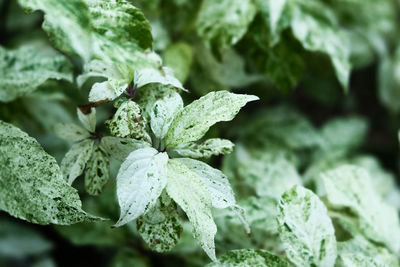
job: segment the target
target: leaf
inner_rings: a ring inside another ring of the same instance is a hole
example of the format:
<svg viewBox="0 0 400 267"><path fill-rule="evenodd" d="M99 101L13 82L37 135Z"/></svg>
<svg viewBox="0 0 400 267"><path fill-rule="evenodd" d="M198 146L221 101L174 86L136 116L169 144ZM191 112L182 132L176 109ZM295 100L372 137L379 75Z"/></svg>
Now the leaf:
<svg viewBox="0 0 400 267"><path fill-rule="evenodd" d="M283 259L265 250L259 249L242 249L238 250L233 250L226 253L219 258L219 262L216 262L208 264L207 267L241 267L247 266L270 267L290 267L289 263Z"/></svg>
<svg viewBox="0 0 400 267"><path fill-rule="evenodd" d="M313 13L320 14L320 9L329 9L323 5L314 6L314 2L301 3L293 2L296 6L292 7L293 16L291 22L292 31L294 35L302 44L305 49L313 51L326 53L330 58L336 73L338 79L343 88L344 88L347 92L351 67L350 58L350 53L347 36L345 34L339 27L327 18L321 19Z"/></svg>
<svg viewBox="0 0 400 267"><path fill-rule="evenodd" d="M97 68L93 76L104 76L109 79L105 82L95 84L89 97L89 101L111 100L121 94L133 77L134 69L153 66L158 68L158 62L152 56L145 53L144 49L151 49L152 44L151 27L141 11L126 1L107 1L107 2L92 0L72 0L68 1L56 0L46 0L42 1L30 0L18 0L22 7L29 11L42 10L45 14L43 28L49 35L51 41L57 48L67 53L79 55L85 64L85 72L90 75L92 71L92 60L100 61L103 68Z"/></svg>
<svg viewBox="0 0 400 267"><path fill-rule="evenodd" d="M153 132L156 137L160 139L164 138L167 132L170 125L175 117L183 108L183 102L181 97L177 92L173 92L165 96L156 101L153 106L150 112L150 125Z"/></svg>
<svg viewBox="0 0 400 267"><path fill-rule="evenodd" d="M176 205L170 197L166 194L162 194L158 200L156 205L151 208L146 214L138 218L137 223L137 229L141 236L150 248L151 249L157 252L166 252L171 250L179 241L181 233L183 230L182 226L179 220L179 216Z"/></svg>
<svg viewBox="0 0 400 267"><path fill-rule="evenodd" d="M146 120L142 116L140 108L138 104L130 100L128 100L122 103L121 103L113 117L113 118L105 122L106 125L112 135L119 137L130 137L136 139L147 138L147 134L145 130L146 126Z"/></svg>
<svg viewBox="0 0 400 267"><path fill-rule="evenodd" d="M279 213L277 218L280 236L286 248L286 252L289 259L297 266L334 266L337 254L335 233L332 223L327 213L327 209L324 205L314 193L300 186L295 186L283 194L279 203Z"/></svg>
<svg viewBox="0 0 400 267"><path fill-rule="evenodd" d="M0 46L0 76L2 77L0 83L0 102L9 102L17 98L28 94L32 92L49 79L66 80L71 82L73 81L72 66L66 57L58 53L46 45L38 42L21 46L13 50L8 50Z"/></svg>
<svg viewBox="0 0 400 267"><path fill-rule="evenodd" d="M74 144L64 157L61 163L61 170L66 181L71 185L78 176L82 174L93 152L94 140L87 139L75 144Z"/></svg>
<svg viewBox="0 0 400 267"><path fill-rule="evenodd" d="M206 186L201 178L183 164L175 160L168 160L168 181L166 189L169 196L181 207L188 217L193 227L193 235L203 249L212 260L216 262L214 238L217 231L211 212L212 202L211 197Z"/></svg>
<svg viewBox="0 0 400 267"><path fill-rule="evenodd" d="M321 130L324 140L323 145L323 149L330 153L331 153L333 149L338 150L348 151L357 147L363 142L367 133L368 127L367 122L361 118L355 117L351 117L347 118L338 118L331 120L323 126Z"/></svg>
<svg viewBox="0 0 400 267"><path fill-rule="evenodd" d="M185 82L190 72L190 68L192 64L193 60L193 54L192 47L188 44L184 42L178 42L171 45L164 51L163 56L164 64L172 69L175 76L181 83Z"/></svg>
<svg viewBox="0 0 400 267"><path fill-rule="evenodd" d="M121 211L120 220L114 225L117 227L121 226L137 218L149 210L161 194L167 182L167 172L166 167L168 159L168 155L165 153L160 153L153 148L143 148L134 151L128 156L121 166L117 176L117 195Z"/></svg>
<svg viewBox="0 0 400 267"><path fill-rule="evenodd" d="M240 179L242 179L245 184L250 186L255 191L258 196L264 197L267 196L279 200L283 192L293 187L294 185L303 183L294 163L288 158L286 151L277 149L270 147L261 150L251 150L239 144L236 149L237 163L234 167L236 172Z"/></svg>
<svg viewBox="0 0 400 267"><path fill-rule="evenodd" d="M237 43L243 36L246 33L248 26L252 21L257 11L255 6L251 0L220 0L216 1L212 0L203 1L197 17L197 31L200 37L211 45L216 47L221 50L223 50Z"/></svg>
<svg viewBox="0 0 400 267"><path fill-rule="evenodd" d="M234 195L228 179L220 170L213 168L207 164L200 161L187 158L179 158L174 160L183 164L202 179L204 184L207 188L212 200L212 206L216 208L222 209L224 208L237 206Z"/></svg>
<svg viewBox="0 0 400 267"><path fill-rule="evenodd" d="M52 223L55 224L67 225L84 221L91 221L99 219L84 212L81 208L81 202L76 190L68 185L64 179L55 159L48 155L36 141L25 133L10 124L0 121L0 166L2 166L0 172L0 209L7 212L13 216L30 222L44 225Z"/></svg>
<svg viewBox="0 0 400 267"><path fill-rule="evenodd" d="M389 251L382 247L380 247L369 242L361 236L357 236L353 238L344 242L338 242L338 253L337 266L342 267L360 267L369 266L373 267L378 266L380 267L399 266L399 262L395 255L389 253Z"/></svg>
<svg viewBox="0 0 400 267"><path fill-rule="evenodd" d="M95 132L96 126L96 109L92 107L89 111L88 113L84 113L79 107L77 110L77 114L80 121L85 128L90 132Z"/></svg>
<svg viewBox="0 0 400 267"><path fill-rule="evenodd" d="M82 140L90 137L90 133L86 130L83 128L72 123L58 123L54 125L52 129L55 135L64 140L73 142Z"/></svg>
<svg viewBox="0 0 400 267"><path fill-rule="evenodd" d="M211 126L220 121L228 121L232 120L242 107L248 102L253 101L258 99L258 97L250 95L242 95L230 93L226 91L220 91L216 92L212 92L206 95L186 106L175 118L171 124L165 138L166 146L173 147L183 143L186 143L198 140L208 131Z"/></svg>
<svg viewBox="0 0 400 267"><path fill-rule="evenodd" d="M352 232L357 231L373 241L385 244L389 249L396 253L400 252L400 227L399 218L396 209L386 204L375 190L371 182L371 178L365 170L359 167L348 165L344 165L321 174L323 184L326 197L330 207L335 208L337 213L343 216L347 215L349 210L353 215L348 226Z"/></svg>
<svg viewBox="0 0 400 267"><path fill-rule="evenodd" d="M188 143L179 145L172 150L173 153L177 153L178 155L183 157L198 158L208 158L214 155L216 156L221 154L225 155L231 153L233 150L234 144L230 141L226 139L212 138L213 139L208 139L203 142L199 143Z"/></svg>
<svg viewBox="0 0 400 267"><path fill-rule="evenodd" d="M111 136L106 136L101 139L101 143L106 151L108 153L116 159L121 162L125 160L131 152L138 149L150 147L150 144L142 140L138 140L129 138L123 138Z"/></svg>
<svg viewBox="0 0 400 267"><path fill-rule="evenodd" d="M152 68L147 68L136 70L134 74L134 85L138 88L140 88L147 84L152 83L159 83L165 85L172 85L173 87L185 90L182 85L180 81L173 75L173 70L167 67L163 67L159 70Z"/></svg>
<svg viewBox="0 0 400 267"><path fill-rule="evenodd" d="M110 175L110 165L108 155L98 143L93 149L91 157L87 163L85 175L85 188L87 192L91 195L98 195L102 192L103 188L107 183L109 179Z"/></svg>

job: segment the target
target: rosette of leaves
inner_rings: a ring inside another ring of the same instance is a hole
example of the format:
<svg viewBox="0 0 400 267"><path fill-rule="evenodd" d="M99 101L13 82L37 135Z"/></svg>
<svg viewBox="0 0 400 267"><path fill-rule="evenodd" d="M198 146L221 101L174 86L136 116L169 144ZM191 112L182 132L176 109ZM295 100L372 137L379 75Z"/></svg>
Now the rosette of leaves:
<svg viewBox="0 0 400 267"><path fill-rule="evenodd" d="M118 227L137 219L138 230L151 249L161 252L171 250L179 239L182 230L177 205L185 212L193 227L193 235L210 258L216 261L214 239L217 230L211 212L212 208L230 208L236 210L239 216L242 216L240 207L236 203L235 198L227 177L220 171L201 161L191 158L202 158L231 152L234 146L229 140L219 139L209 139L199 143L194 143L204 136L211 126L220 121L230 121L247 102L259 99L255 96L234 94L224 91L212 92L184 107L181 96L174 90L169 87L153 84L140 89L138 103L129 99L117 104L118 108L113 118L106 124L114 136L103 138L105 148L117 159L123 161L117 176L117 194L121 211L120 218L114 226Z"/></svg>
<svg viewBox="0 0 400 267"><path fill-rule="evenodd" d="M87 108L78 108L77 111L78 118L84 127L79 126L71 123L59 123L54 126L54 131L57 136L68 141L76 142L67 153L61 163L61 168L64 178L71 185L84 171L85 177L85 187L87 192L92 195L96 195L100 194L103 188L109 179L110 174L109 165L109 157L107 153L100 142L101 136L96 133L96 112L95 108L85 109Z"/></svg>

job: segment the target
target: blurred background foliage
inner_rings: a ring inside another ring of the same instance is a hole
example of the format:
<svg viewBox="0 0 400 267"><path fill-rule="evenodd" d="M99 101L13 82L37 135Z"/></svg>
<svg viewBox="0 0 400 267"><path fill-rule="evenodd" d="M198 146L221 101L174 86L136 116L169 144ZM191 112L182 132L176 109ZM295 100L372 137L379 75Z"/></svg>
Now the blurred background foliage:
<svg viewBox="0 0 400 267"><path fill-rule="evenodd" d="M253 232L248 237L240 223L230 211L214 212L218 228L216 240L217 254L239 248L264 248L279 254L284 253L277 232L275 207L281 193L295 184L303 184L310 188L318 190L318 176L320 172L344 163L362 166L370 171L376 189L386 201L400 209L400 196L397 185L400 168L397 133L400 126L400 39L399 14L400 0L315 0L303 9L322 25L329 25L348 51L352 69L348 87L339 78L327 53L310 49L295 37L285 16L272 29L269 23L271 14L263 0L212 1L168 0L139 0L131 2L142 10L151 24L154 38L153 48L174 71L176 76L191 91L182 95L187 103L213 90L230 90L259 96L261 100L242 111L234 121L213 126L207 137L228 137L237 145L232 155L209 160L212 165L222 169L228 175L239 202L246 210ZM201 266L209 261L191 236L189 224L185 225L183 235L177 247L169 253L159 254L148 249L136 231L135 223L116 229L111 229L112 223L94 223L69 226L37 226L14 219L4 213L0 213L0 266ZM47 81L35 91L7 103L0 103L0 119L13 124L37 139L46 150L60 162L71 144L55 137L51 127L57 122L77 122L75 106L86 104L91 83L87 82L82 89L67 81ZM26 15L14 0L0 0L0 45L10 49L36 41L48 44L47 36L41 28L43 16L40 12ZM104 192L95 198L85 194L82 184L77 183L84 209L94 214L117 220L118 210L115 195L115 183L112 178ZM98 121L104 121L112 115L113 105L105 104L97 109ZM78 58L70 57L76 75L82 71ZM111 161L111 177L115 177L119 162ZM99 132L105 132L104 124L98 124ZM287 1L294 5L303 5L297 1ZM322 33L318 38L331 38Z"/></svg>

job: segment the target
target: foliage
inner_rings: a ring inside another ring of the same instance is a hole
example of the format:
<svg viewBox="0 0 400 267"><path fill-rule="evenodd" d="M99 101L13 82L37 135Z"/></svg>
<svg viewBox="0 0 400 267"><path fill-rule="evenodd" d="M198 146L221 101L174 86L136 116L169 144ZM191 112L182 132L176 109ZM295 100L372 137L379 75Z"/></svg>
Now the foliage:
<svg viewBox="0 0 400 267"><path fill-rule="evenodd" d="M388 0L308 0L204 0L200 1L178 0L68 0L1 0L0 5L0 59L0 266L308 266L400 266L400 191L396 183L398 172L397 131L400 126L400 37L399 26L400 2Z"/></svg>

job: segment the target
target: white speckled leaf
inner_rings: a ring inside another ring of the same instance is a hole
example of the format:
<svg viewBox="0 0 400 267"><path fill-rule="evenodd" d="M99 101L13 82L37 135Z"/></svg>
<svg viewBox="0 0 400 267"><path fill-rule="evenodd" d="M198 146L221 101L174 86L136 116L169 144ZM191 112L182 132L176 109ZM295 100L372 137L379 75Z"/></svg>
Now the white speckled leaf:
<svg viewBox="0 0 400 267"><path fill-rule="evenodd" d="M71 185L78 176L81 175L84 169L92 154L93 150L94 140L87 139L73 145L70 149L66 154L61 163L61 170L66 181Z"/></svg>
<svg viewBox="0 0 400 267"><path fill-rule="evenodd" d="M96 124L96 109L92 107L90 110L91 111L87 114L84 114L80 108L77 108L77 114L79 119L84 127L90 132L95 132Z"/></svg>
<svg viewBox="0 0 400 267"><path fill-rule="evenodd" d="M256 192L258 196L265 197L271 197L277 200L279 200L283 192L293 187L294 185L302 183L301 177L297 170L295 165L285 150L273 149L271 146L266 149L255 150L251 150L242 145L238 144L236 147L235 153L238 162L234 165L238 175Z"/></svg>
<svg viewBox="0 0 400 267"><path fill-rule="evenodd" d="M356 215L352 220L353 224L352 231L357 230L367 238L384 244L395 253L398 253L400 249L400 226L398 213L395 208L385 203L373 186L370 179L371 179L367 172L362 168L350 165L345 165L326 172L321 175L326 196L330 206L337 209L349 209ZM345 210L345 214L349 214Z"/></svg>
<svg viewBox="0 0 400 267"><path fill-rule="evenodd" d="M178 158L174 160L176 160L183 164L198 175L202 179L210 194L212 201L212 206L221 209L229 207L235 207L236 203L233 191L229 183L228 179L220 170L213 168L207 164L203 162L196 160L188 158Z"/></svg>
<svg viewBox="0 0 400 267"><path fill-rule="evenodd" d="M370 242L361 236L357 236L349 240L342 242L338 242L338 257L337 261L336 266L341 267L399 267L399 262L396 256L392 254L385 248L374 244Z"/></svg>
<svg viewBox="0 0 400 267"><path fill-rule="evenodd" d="M121 211L120 219L115 226L121 226L137 218L149 210L161 194L167 182L167 171L166 167L168 159L168 155L165 153L160 153L153 148L144 148L132 151L121 166L117 176L117 195Z"/></svg>
<svg viewBox="0 0 400 267"><path fill-rule="evenodd" d="M188 217L192 225L194 237L200 244L203 249L212 260L216 261L214 238L217 231L211 212L212 202L211 197L202 179L195 173L188 168L183 164L175 160L169 160L167 165L168 169L168 181L166 189L169 196L181 207Z"/></svg>
<svg viewBox="0 0 400 267"><path fill-rule="evenodd" d="M48 224L52 223L56 224L67 225L79 222L95 220L96 218L84 212L81 208L81 202L76 190L67 184L64 179L55 159L45 152L36 140L30 137L25 133L10 124L0 121L0 209L5 211L15 217L39 224Z"/></svg>
<svg viewBox="0 0 400 267"><path fill-rule="evenodd" d="M239 250L233 250L226 253L217 259L220 261L218 262L211 263L205 266L208 267L251 267L255 266L260 267L289 267L290 265L287 261L265 250L257 249L241 249Z"/></svg>
<svg viewBox="0 0 400 267"><path fill-rule="evenodd" d="M164 138L168 130L168 129L174 118L183 108L183 102L181 97L178 93L174 92L167 95L160 99L155 102L150 112L150 125L153 132L156 137L160 139Z"/></svg>
<svg viewBox="0 0 400 267"><path fill-rule="evenodd" d="M85 129L72 123L56 123L52 128L53 131L56 136L67 141L71 141L73 142L82 140L90 137L90 133Z"/></svg>
<svg viewBox="0 0 400 267"><path fill-rule="evenodd" d="M228 121L232 120L242 107L248 102L253 101L258 99L258 97L251 95L234 94L227 91L219 91L215 92L211 92L188 105L177 115L171 124L165 138L166 146L174 147L180 144L191 142L199 139L208 131L211 126L220 121Z"/></svg>
<svg viewBox="0 0 400 267"><path fill-rule="evenodd" d="M302 44L305 49L312 51L316 51L325 53L330 57L338 79L341 85L347 90L348 86L351 67L350 58L350 47L347 43L346 35L341 31L337 25L332 24L320 19L308 10L307 3L303 4L295 2L292 10L293 14L291 25L292 31L294 35ZM327 8L324 6L319 6L319 8Z"/></svg>
<svg viewBox="0 0 400 267"><path fill-rule="evenodd" d="M79 55L85 63L85 72L92 73L90 61L101 59L104 66L100 76L108 77L107 85L102 87L104 96L98 92L90 94L90 101L111 100L122 93L122 88L132 81L134 69L153 66L157 68L158 64L145 53L145 49L151 49L152 44L151 27L141 11L133 6L127 1L71 0L67 1L59 0L19 0L20 4L29 11L42 10L45 14L43 27L56 47L65 52ZM109 71L110 68L117 71ZM95 86L94 90L99 89Z"/></svg>
<svg viewBox="0 0 400 267"><path fill-rule="evenodd" d="M140 139L148 136L145 130L146 126L146 121L143 117L139 105L133 101L128 100L122 103L121 103L113 117L113 118L105 122L106 126L110 131L112 135L119 137L128 137Z"/></svg>
<svg viewBox="0 0 400 267"><path fill-rule="evenodd" d="M159 252L166 252L171 250L178 242L183 229L180 221L176 203L165 193L163 193L154 206L144 215L138 218L137 223L137 229L143 239L152 250Z"/></svg>
<svg viewBox="0 0 400 267"><path fill-rule="evenodd" d="M87 163L85 174L85 188L87 192L91 195L98 195L102 192L103 188L109 180L110 172L110 165L108 155L98 143L93 149L91 157Z"/></svg>
<svg viewBox="0 0 400 267"><path fill-rule="evenodd" d="M289 259L297 266L318 266L333 267L337 256L336 239L332 222L328 215L326 207L316 195L309 190L297 185L285 192L282 196L279 203L278 226L280 237L284 244L286 249L286 253Z"/></svg>
<svg viewBox="0 0 400 267"><path fill-rule="evenodd" d="M123 161L127 158L129 154L135 150L142 148L151 147L150 144L142 140L138 140L130 138L123 138L111 136L107 136L102 138L101 143L106 151L113 157L119 161Z"/></svg>
<svg viewBox="0 0 400 267"><path fill-rule="evenodd" d="M175 87L180 89L185 90L182 85L180 81L173 75L173 70L167 67L163 67L161 68L163 69L159 70L152 68L147 68L136 70L134 74L134 85L138 88L142 87L147 84L152 83L159 83L165 85L171 85Z"/></svg>
<svg viewBox="0 0 400 267"><path fill-rule="evenodd" d="M231 153L233 150L234 144L230 140L217 138L211 138L213 139L208 139L203 142L197 143L188 143L179 145L176 147L174 147L172 151L183 157L198 158L208 158L214 155L218 155L222 154L225 155Z"/></svg>
<svg viewBox="0 0 400 267"><path fill-rule="evenodd" d="M257 11L255 6L252 0L205 0L202 4L197 19L197 30L200 37L210 44L216 46L222 50L230 47L238 42L246 32L249 25L252 21Z"/></svg>
<svg viewBox="0 0 400 267"><path fill-rule="evenodd" d="M22 46L14 50L8 50L0 46L0 102L8 102L32 92L39 86L49 79L55 79L59 80L63 79L71 82L73 81L72 66L66 57L58 53L43 43L30 43L32 44Z"/></svg>

